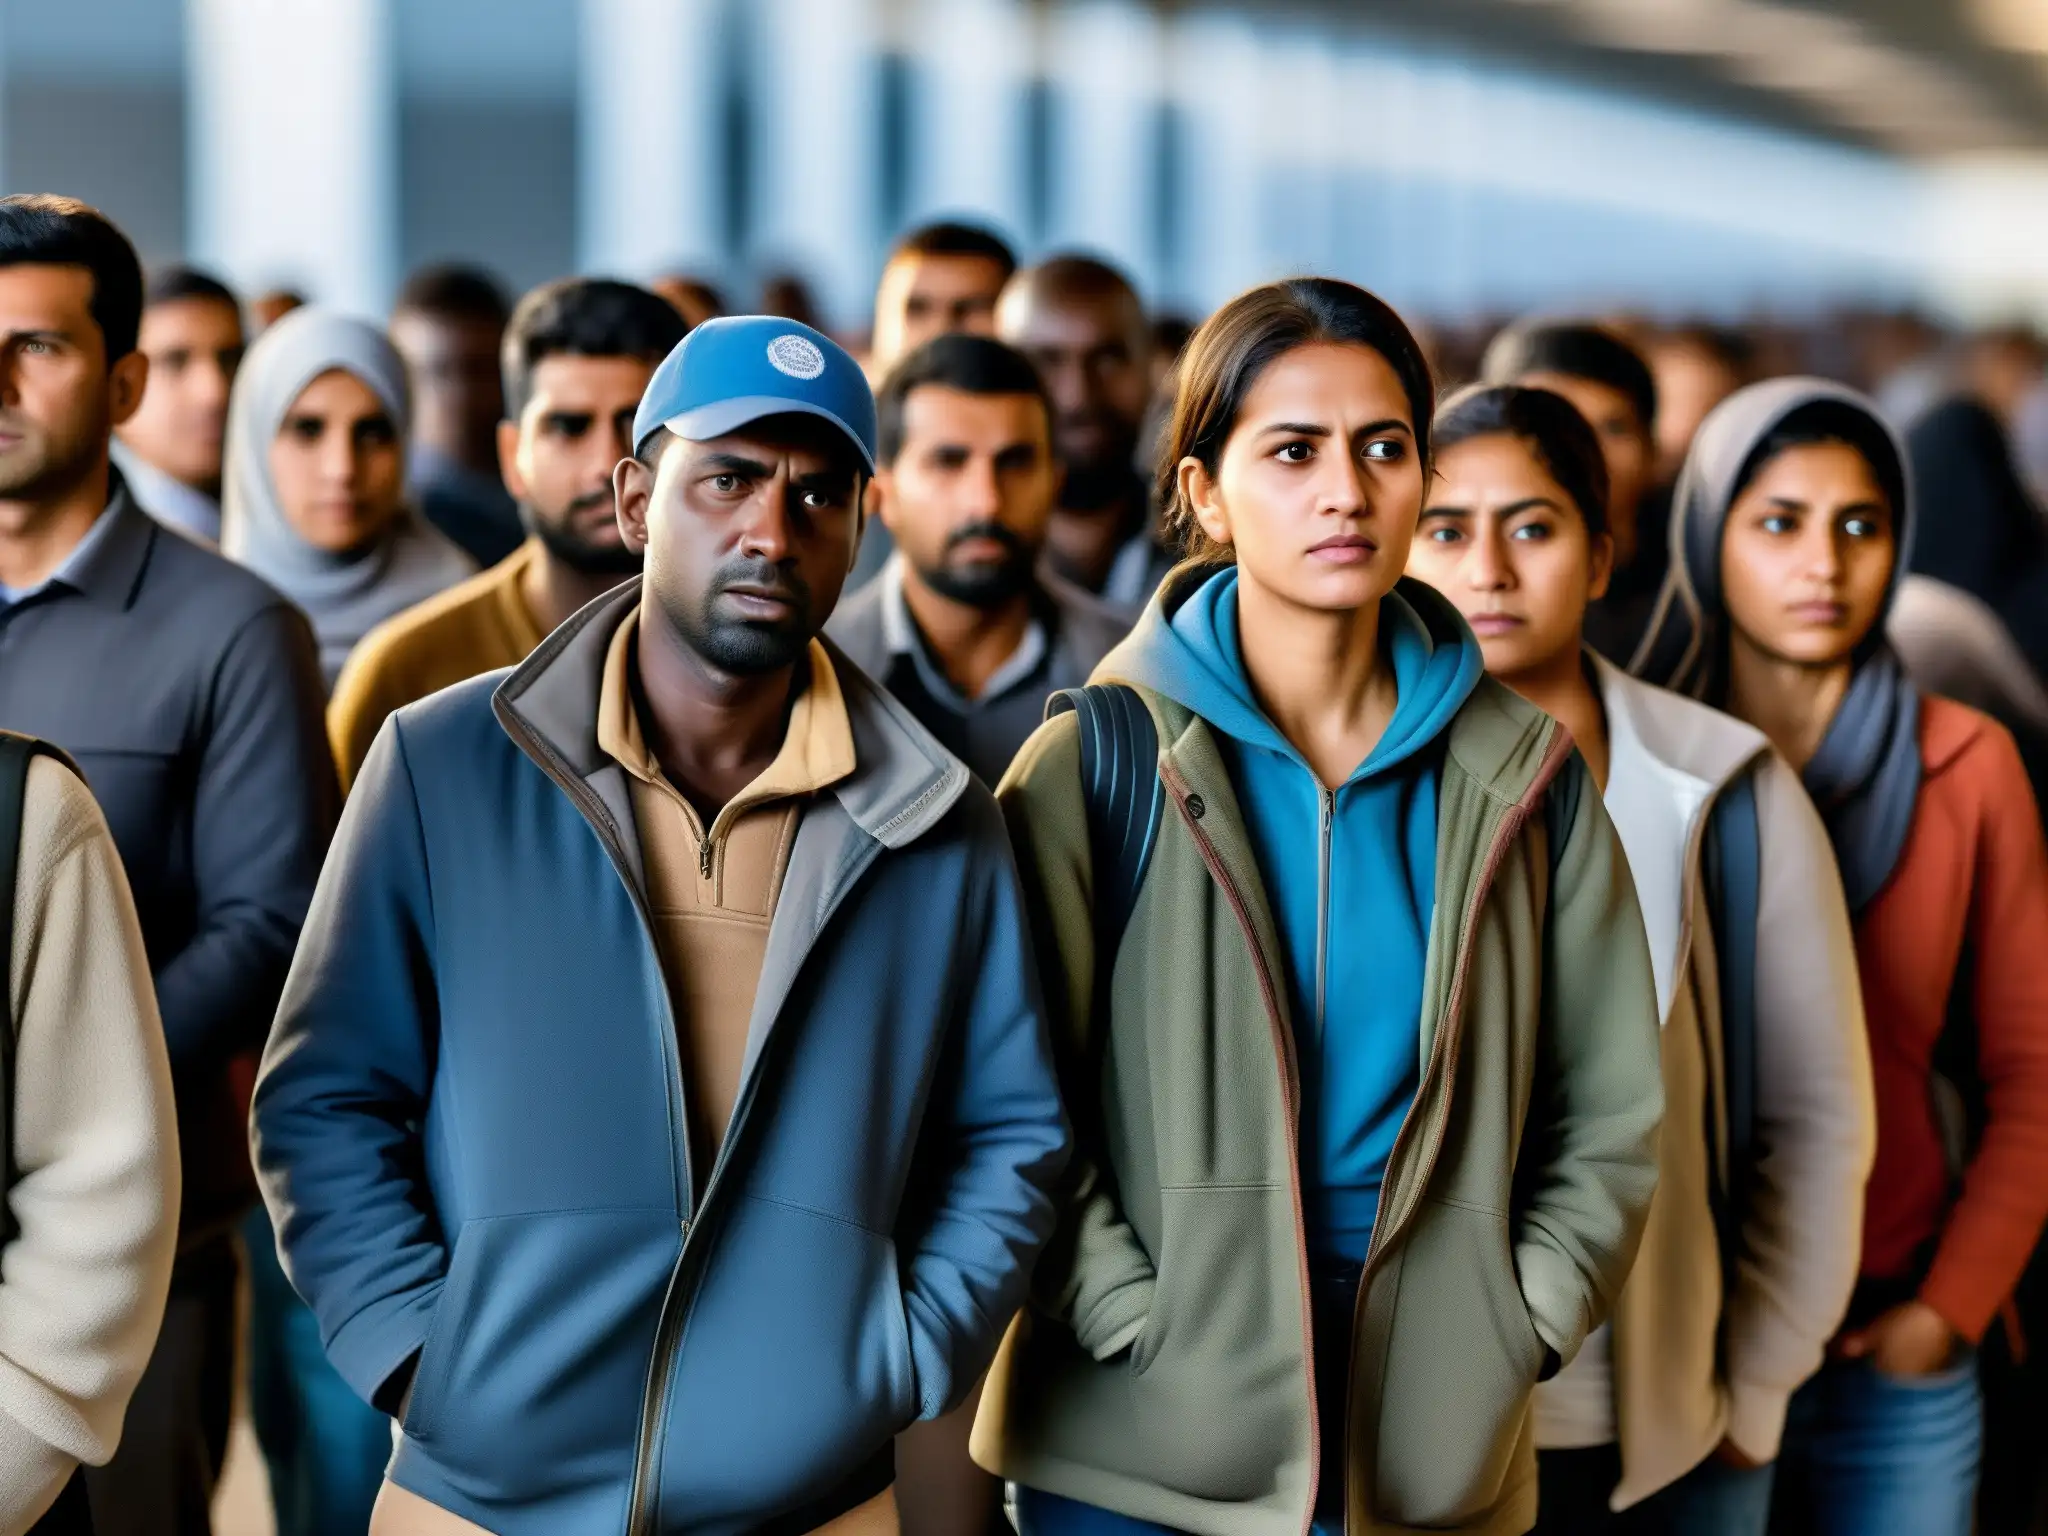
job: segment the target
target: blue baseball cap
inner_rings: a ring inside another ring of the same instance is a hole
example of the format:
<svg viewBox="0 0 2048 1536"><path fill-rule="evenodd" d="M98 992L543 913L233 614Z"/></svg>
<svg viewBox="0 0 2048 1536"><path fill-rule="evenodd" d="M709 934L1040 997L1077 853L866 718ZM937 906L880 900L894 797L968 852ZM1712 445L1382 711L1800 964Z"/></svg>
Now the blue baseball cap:
<svg viewBox="0 0 2048 1536"><path fill-rule="evenodd" d="M854 358L829 337L801 323L770 316L730 316L709 320L693 328L658 366L643 395L632 426L636 454L657 429L665 427L682 438L699 441L717 438L768 416L792 413L816 416L836 426L858 450L870 476L874 472L878 455L876 405L865 375Z"/></svg>

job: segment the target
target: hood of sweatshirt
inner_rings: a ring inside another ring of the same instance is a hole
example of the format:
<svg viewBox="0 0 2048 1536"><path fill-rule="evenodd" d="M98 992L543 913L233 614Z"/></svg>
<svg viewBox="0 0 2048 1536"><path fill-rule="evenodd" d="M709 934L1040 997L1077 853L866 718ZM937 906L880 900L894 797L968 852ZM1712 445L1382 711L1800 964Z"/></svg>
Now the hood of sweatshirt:
<svg viewBox="0 0 2048 1536"><path fill-rule="evenodd" d="M1379 644L1398 681L1397 708L1379 743L1340 785L1324 786L1261 708L1242 667L1237 571L1188 569L1171 577L1129 639L1105 660L1096 677L1131 682L1167 696L1208 723L1229 771L1283 949L1290 1017L1303 1079L1300 1147L1311 1248L1325 1257L1359 1263L1369 1244L1386 1165L1419 1079L1423 981L1435 905L1441 738L1484 674L1480 648L1453 608L1430 587L1405 580L1382 601Z"/></svg>
<svg viewBox="0 0 2048 1536"><path fill-rule="evenodd" d="M1242 665L1239 630L1236 568L1182 570L1166 583L1127 638L1104 659L1099 675L1130 681L1166 695L1236 741L1289 757L1306 770L1306 761L1263 713ZM1398 693L1395 712L1379 743L1346 782L1396 766L1438 738L1485 674L1481 648L1452 605L1428 585L1404 577L1381 604L1380 645L1394 668Z"/></svg>

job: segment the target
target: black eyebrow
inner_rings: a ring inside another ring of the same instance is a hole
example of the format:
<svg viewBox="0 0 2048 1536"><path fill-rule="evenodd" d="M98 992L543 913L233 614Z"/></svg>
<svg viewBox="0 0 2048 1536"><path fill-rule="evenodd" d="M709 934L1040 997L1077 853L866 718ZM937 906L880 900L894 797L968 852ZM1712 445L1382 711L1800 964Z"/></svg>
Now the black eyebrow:
<svg viewBox="0 0 2048 1536"><path fill-rule="evenodd" d="M851 469L834 469L792 477L792 486L803 491L838 491L849 488L858 479L858 471Z"/></svg>
<svg viewBox="0 0 2048 1536"><path fill-rule="evenodd" d="M758 478L767 477L773 473L771 466L763 462L728 452L710 452L702 456L694 467L701 469L715 469L719 471Z"/></svg>
<svg viewBox="0 0 2048 1536"><path fill-rule="evenodd" d="M1282 434L1303 436L1320 439L1334 436L1331 428L1322 424L1291 422L1272 423L1260 429L1261 435ZM1406 422L1397 418L1389 418L1364 425L1353 436L1368 436L1396 429L1413 436L1413 428Z"/></svg>
<svg viewBox="0 0 2048 1536"><path fill-rule="evenodd" d="M70 339L69 335L61 329L43 328L29 328L9 331L5 334L4 344L11 345L25 341L38 340L69 343Z"/></svg>
<svg viewBox="0 0 2048 1536"><path fill-rule="evenodd" d="M1424 518L1437 517L1469 521L1476 515L1468 508L1453 506L1426 506L1422 514Z"/></svg>

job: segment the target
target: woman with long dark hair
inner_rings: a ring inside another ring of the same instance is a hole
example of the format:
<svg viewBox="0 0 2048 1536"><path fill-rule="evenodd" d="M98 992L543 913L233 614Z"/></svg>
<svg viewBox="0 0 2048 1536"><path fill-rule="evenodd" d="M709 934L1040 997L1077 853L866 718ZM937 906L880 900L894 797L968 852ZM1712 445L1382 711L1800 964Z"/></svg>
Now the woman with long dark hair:
<svg viewBox="0 0 2048 1536"><path fill-rule="evenodd" d="M1644 670L1759 727L1800 773L1828 829L1852 916L1874 1072L1878 1146L1866 1197L1859 1285L1829 1360L1792 1402L1777 1488L1784 1529L1837 1536L1963 1536L1970 1530L1983 1433L1973 1348L2007 1301L2048 1215L2048 982L2039 955L2048 934L2048 856L2031 790L2011 736L1987 716L1914 687L1886 640L1884 622L1914 540L1914 516L1903 450L1868 400L1822 380L1788 378L1738 391L1704 422L1678 484L1673 527L1674 562Z"/></svg>
<svg viewBox="0 0 2048 1536"><path fill-rule="evenodd" d="M1657 1199L1614 1319L1535 1400L1543 1536L1762 1536L1770 1509L1773 1467L1790 1396L1818 1367L1851 1295L1873 1136L1869 1057L1849 917L1826 831L1796 775L1755 727L1626 675L1586 646L1585 621L1611 566L1602 458L1592 429L1564 399L1545 390L1506 386L1467 391L1443 405L1434 434L1436 473L1408 569L1449 596L1478 635L1489 673L1568 726L1599 785L1628 857L1657 968L1666 1101Z"/></svg>
<svg viewBox="0 0 2048 1536"><path fill-rule="evenodd" d="M1433 383L1412 335L1382 301L1343 282L1300 278L1247 291L1211 317L1188 345L1160 472L1167 505L1191 551L1089 688L1024 747L1001 792L1025 878L1078 1143L1061 1228L984 1395L976 1455L1015 1484L1025 1533L1521 1531L1536 1517L1529 1397L1604 1318L1627 1272L1653 1188L1660 1103L1655 982L1619 843L1566 731L1486 676L1473 636L1438 593L1402 576L1427 482Z"/></svg>

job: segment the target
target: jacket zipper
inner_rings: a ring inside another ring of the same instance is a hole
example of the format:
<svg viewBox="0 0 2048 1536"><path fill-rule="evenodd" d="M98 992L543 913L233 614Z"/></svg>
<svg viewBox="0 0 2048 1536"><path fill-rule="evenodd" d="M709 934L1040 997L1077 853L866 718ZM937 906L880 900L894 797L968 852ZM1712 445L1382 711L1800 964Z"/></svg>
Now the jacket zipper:
<svg viewBox="0 0 2048 1536"><path fill-rule="evenodd" d="M1297 1139L1300 1114L1298 1098L1299 1068L1294 1042L1283 1018L1279 995L1268 959L1257 938L1244 897L1228 873L1214 847L1188 808L1188 786L1171 762L1162 757L1160 772L1209 872L1229 903L1252 957L1281 1074L1282 1105L1288 1121L1287 1141L1291 1199L1297 1238L1297 1256L1310 1439L1309 1490L1301 1527L1302 1536L1310 1536L1320 1489L1321 1434L1315 1376L1312 1291L1307 1266L1307 1237Z"/></svg>
<svg viewBox="0 0 2048 1536"><path fill-rule="evenodd" d="M1419 1102L1428 1086L1441 1077L1447 1096L1454 1081L1462 1035L1463 1004L1477 920L1507 853L1572 752L1574 743L1568 731L1559 725L1532 782L1498 826L1465 911L1449 996L1415 1098ZM1385 1182L1354 1303L1353 1336L1356 1340L1370 1283L1386 1254L1405 1232L1423 1202L1419 1193L1393 1227L1386 1225ZM1417 1190L1426 1189L1440 1154L1449 1111L1448 1101L1434 1119L1434 1132L1420 1168ZM1405 1118L1389 1155L1388 1168L1391 1172L1401 1158L1419 1118L1412 1113ZM1348 1361L1346 1403L1355 1399L1357 1356L1355 1342ZM1347 1489L1347 1524L1351 1500Z"/></svg>
<svg viewBox="0 0 2048 1536"><path fill-rule="evenodd" d="M690 1257L687 1245L694 1223L682 1221L682 1244L660 1309L655 1346L646 1378L626 1528L627 1536L658 1536L654 1523L661 1434L685 1327L691 1293L685 1278L685 1266ZM702 1212L708 1208L753 1107L764 1072L758 1064L744 1085L698 1205L697 1229L702 1229Z"/></svg>
<svg viewBox="0 0 2048 1536"><path fill-rule="evenodd" d="M659 1310L656 1340L643 1380L643 1410L639 1421L629 1502L628 1532L650 1531L654 1500L651 1482L663 1413L647 1411L648 1405L664 1405L671 1383L680 1340L682 1309L680 1301L684 1263L691 1221L680 1220L680 1245Z"/></svg>
<svg viewBox="0 0 2048 1536"><path fill-rule="evenodd" d="M683 1274L697 1202L686 1092L682 1074L674 1009L664 987L662 1052L675 1114L672 1124L672 1155L679 1228L679 1249L658 1314L656 1337L643 1390L626 1530L632 1536L653 1532L653 1477L659 1434L679 1346L684 1308ZM647 945L661 968L652 915L642 892L631 876L624 849L613 832L610 813L546 741L530 730L516 713L506 709L499 718L508 728L516 721L529 754L570 798L598 837L633 902ZM707 1196L725 1159L722 1148L704 1192ZM710 845L708 835L700 848L700 868ZM733 1128L738 1124L740 1107L736 1107Z"/></svg>
<svg viewBox="0 0 2048 1536"><path fill-rule="evenodd" d="M1328 944L1330 921L1334 806L1335 792L1318 785L1319 814L1318 879L1314 1029L1318 1053L1323 1049L1326 1015Z"/></svg>

